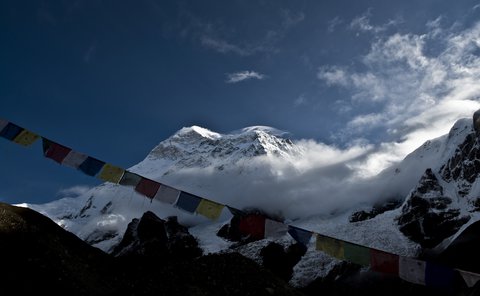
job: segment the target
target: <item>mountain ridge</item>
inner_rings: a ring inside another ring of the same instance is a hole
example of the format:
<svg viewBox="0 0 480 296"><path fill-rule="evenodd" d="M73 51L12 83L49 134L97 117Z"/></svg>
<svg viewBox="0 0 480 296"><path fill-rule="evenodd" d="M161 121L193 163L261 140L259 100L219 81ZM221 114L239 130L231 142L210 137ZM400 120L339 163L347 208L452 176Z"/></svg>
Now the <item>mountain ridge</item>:
<svg viewBox="0 0 480 296"><path fill-rule="evenodd" d="M449 134L427 141L398 164L385 170L363 187L378 188L378 195L384 195L384 200L394 197L405 201L400 208L388 210L363 221L351 222L350 217L358 208L336 211L293 221L295 226L371 247L406 256L416 256L424 245L418 235L412 235L404 226L423 215L430 216L440 209L446 210L446 214L440 219L448 219L458 208L458 218L469 217L467 221L460 220L453 233L435 240L435 244L453 240L456 235L472 223L479 220L478 212L472 210L470 199L480 188L475 181L471 188L471 196L462 199L451 190L460 183L443 180L440 172L442 166L458 154L458 147L467 141L477 141L472 119L461 119L455 123ZM182 129L155 147L143 161L128 170L187 191L216 200L221 194L242 192L248 196L239 203L235 195L222 201L233 206L245 204L260 208L272 208L272 200L260 201L248 195L248 186L267 180L264 176L277 173L268 161L281 159L287 163L294 163L305 151L289 140L267 132L271 129L254 127L228 134L220 134L196 126ZM154 201L150 203L131 189L106 183L91 189L88 193L74 199L65 199L44 205L26 205L45 214L68 230L73 232L83 239L107 252L119 243L128 223L148 210L162 217L178 216L183 225L188 225L206 253L217 252L230 247L231 243L223 241L214 234L229 218L229 214L224 212L219 222L210 222L200 217L182 213L171 207ZM442 189L437 196L447 192L452 195L449 201L439 206L438 200L433 199L420 214L411 212L412 196L419 196L420 200L427 200L426 191L417 185L427 169L431 170L430 179L436 178ZM297 274L303 274L318 258L313 255L314 250L310 248L298 265L305 267L296 270ZM227 186L221 182L229 178L238 181L238 187L214 193L217 187ZM279 182L261 186L282 186ZM282 238L286 244L293 242L289 238ZM373 206L373 199L370 204L366 203L364 209ZM204 172L204 176L196 177L198 172ZM258 250L248 253L254 257ZM250 165L253 159L256 165ZM359 193L365 188L358 188ZM409 214L415 219L408 219ZM207 178L215 175L214 179Z"/></svg>

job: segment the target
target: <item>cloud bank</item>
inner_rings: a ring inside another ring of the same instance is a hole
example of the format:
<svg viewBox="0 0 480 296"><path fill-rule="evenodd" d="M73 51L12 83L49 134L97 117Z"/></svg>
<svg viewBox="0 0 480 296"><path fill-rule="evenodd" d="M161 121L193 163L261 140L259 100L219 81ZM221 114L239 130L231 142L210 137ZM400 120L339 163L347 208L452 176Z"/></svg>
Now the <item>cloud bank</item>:
<svg viewBox="0 0 480 296"><path fill-rule="evenodd" d="M313 215L329 215L348 211L361 205L371 205L376 201L388 198L404 198L416 183L426 168L438 165L434 162L439 156L430 151L425 157L406 160L400 170L395 170L397 163L426 141L446 134L458 119L471 116L480 106L480 23L462 29L457 25L450 28L441 27L441 17L425 24L426 33L421 34L390 32L394 25L388 22L389 29L375 29L366 15L358 19L359 26L350 29L365 30L371 26L373 35L369 51L359 58L357 65L323 65L318 68L317 77L326 87L339 88L349 93L349 99L336 103L340 115L349 116L343 127L332 135L345 143L340 148L310 140L302 140L295 143L303 152L300 157L286 159L270 156L260 157L238 164L239 168L224 170L220 175L215 167L183 170L178 180L196 180L196 185L181 184L182 181L170 180L180 186L194 186L194 191L225 203L240 207L253 206L292 219L303 218Z"/></svg>
<svg viewBox="0 0 480 296"><path fill-rule="evenodd" d="M358 65L322 65L318 70L317 77L328 87L333 87L345 90L350 94L350 99L337 102L339 106L351 106L341 111L351 116L343 129L333 136L347 141L358 138L368 138L373 132L380 140L377 144L377 151L369 156L367 162L357 166L365 175L373 175L390 164L399 160L427 140L446 134L455 121L463 117L470 117L473 112L480 108L479 98L480 94L480 58L479 54L480 44L480 22L459 31L458 24L450 28L442 28L440 18L428 22L424 28L428 31L423 34L399 33L386 34L383 26L372 26L366 14L353 20L350 27L362 31L372 31L377 34L372 41L369 52L360 57ZM354 110L369 110L358 114Z"/></svg>

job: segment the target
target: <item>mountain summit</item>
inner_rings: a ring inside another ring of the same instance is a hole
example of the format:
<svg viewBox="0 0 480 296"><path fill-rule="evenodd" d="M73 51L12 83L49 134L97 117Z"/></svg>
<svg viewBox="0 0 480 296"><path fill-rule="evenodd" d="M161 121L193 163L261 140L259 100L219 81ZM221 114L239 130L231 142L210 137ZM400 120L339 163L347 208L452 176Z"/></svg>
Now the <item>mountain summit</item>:
<svg viewBox="0 0 480 296"><path fill-rule="evenodd" d="M282 137L286 133L273 128L262 126L255 126L225 134L220 134L198 126L183 128L167 139L158 144L143 161L128 170L171 186L216 200L235 204L239 199L239 192L248 192L248 187L256 182L263 186L269 186L268 181L261 181L275 173L268 164L268 159L280 160L284 162L293 162L296 157L300 157L304 151L290 140ZM73 232L86 241L106 251L110 251L115 245L119 243L128 223L135 218L139 218L146 211L151 211L162 217L178 215L182 224L191 225L204 221L203 217L196 217L182 212L168 205L155 201L150 202L130 188L108 183L104 183L77 197L66 198L43 205L27 205L51 218L66 229ZM250 206L255 207L255 196L250 194L239 204L246 205L251 201ZM236 181L236 189L222 181L233 177Z"/></svg>

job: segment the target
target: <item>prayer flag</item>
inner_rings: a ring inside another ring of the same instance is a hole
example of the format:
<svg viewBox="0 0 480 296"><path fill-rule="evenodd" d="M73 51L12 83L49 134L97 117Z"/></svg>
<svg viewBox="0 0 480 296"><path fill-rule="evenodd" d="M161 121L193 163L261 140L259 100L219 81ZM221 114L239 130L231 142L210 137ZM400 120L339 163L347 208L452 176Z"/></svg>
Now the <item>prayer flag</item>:
<svg viewBox="0 0 480 296"><path fill-rule="evenodd" d="M14 142L21 145L26 146L28 146L34 143L39 137L38 135L34 133L27 130L23 130L19 135L15 137Z"/></svg>
<svg viewBox="0 0 480 296"><path fill-rule="evenodd" d="M374 249L371 249L371 263L370 261L371 269L374 271L391 274L398 275L399 271L399 256L397 255Z"/></svg>
<svg viewBox="0 0 480 296"><path fill-rule="evenodd" d="M325 253L329 255L334 258L342 260L345 259L344 246L344 245L343 241L342 241L332 238L318 234L317 233L316 245L316 249Z"/></svg>
<svg viewBox="0 0 480 296"><path fill-rule="evenodd" d="M98 177L103 180L107 182L110 182L118 184L121 179L123 175L125 170L122 168L109 164L105 164L100 172Z"/></svg>
<svg viewBox="0 0 480 296"><path fill-rule="evenodd" d="M90 176L95 176L102 168L105 164L106 163L102 161L92 157L88 156L87 159L77 168L86 174Z"/></svg>
<svg viewBox="0 0 480 296"><path fill-rule="evenodd" d="M254 239L258 240L264 238L265 232L264 234L265 228L265 217L259 214L248 214L244 216L240 216L239 229L240 233L244 235L249 236Z"/></svg>
<svg viewBox="0 0 480 296"><path fill-rule="evenodd" d="M224 207L224 205L205 199L202 199L196 210L197 213L202 215L212 220L215 220L219 218Z"/></svg>
<svg viewBox="0 0 480 296"><path fill-rule="evenodd" d="M23 128L20 127L10 122L0 131L0 136L9 140L13 140L16 137L22 132Z"/></svg>
<svg viewBox="0 0 480 296"><path fill-rule="evenodd" d="M267 218L265 222L265 237L276 238L282 237L286 234L288 230L288 226L281 222L275 221Z"/></svg>
<svg viewBox="0 0 480 296"><path fill-rule="evenodd" d="M425 285L425 280L426 262L418 260L411 258L400 256L399 263L399 277L406 281L417 284L421 285Z"/></svg>
<svg viewBox="0 0 480 296"><path fill-rule="evenodd" d="M370 249L367 247L362 246L355 244L347 242L344 242L344 251L345 259L353 263L358 264L364 266L368 266L370 263Z"/></svg>
<svg viewBox="0 0 480 296"><path fill-rule="evenodd" d="M157 193L154 197L154 199L170 204L175 204L180 193L180 191L167 185L161 184L160 188L158 189Z"/></svg>
<svg viewBox="0 0 480 296"><path fill-rule="evenodd" d="M182 191L179 196L177 202L175 206L191 213L194 213L196 210L201 201L201 198L197 196Z"/></svg>
<svg viewBox="0 0 480 296"><path fill-rule="evenodd" d="M69 148L49 140L45 138L42 138L43 144L43 148L44 156L53 160L60 164L61 164L63 160L64 160L71 150L71 148Z"/></svg>
<svg viewBox="0 0 480 296"><path fill-rule="evenodd" d="M480 279L480 274L478 274L466 271L460 270L457 269L457 270L460 274L464 280L467 286L467 287L472 288Z"/></svg>
<svg viewBox="0 0 480 296"><path fill-rule="evenodd" d="M121 185L129 186L133 186L135 187L140 181L142 177L137 174L127 171L125 171L119 183Z"/></svg>
<svg viewBox="0 0 480 296"><path fill-rule="evenodd" d="M434 263L428 262L426 263L425 280L425 285L442 288L452 288L453 286L454 274L454 270L451 268L436 264Z"/></svg>
<svg viewBox="0 0 480 296"><path fill-rule="evenodd" d="M152 199L156 194L161 184L153 180L142 177L139 183L135 186L135 191Z"/></svg>
<svg viewBox="0 0 480 296"><path fill-rule="evenodd" d="M87 155L71 150L68 154L63 160L61 164L67 166L77 169L88 157Z"/></svg>
<svg viewBox="0 0 480 296"><path fill-rule="evenodd" d="M293 239L299 243L307 247L313 234L311 231L309 231L293 226L288 225L288 232Z"/></svg>
<svg viewBox="0 0 480 296"><path fill-rule="evenodd" d="M7 126L9 122L5 120L1 119L0 120L0 132Z"/></svg>

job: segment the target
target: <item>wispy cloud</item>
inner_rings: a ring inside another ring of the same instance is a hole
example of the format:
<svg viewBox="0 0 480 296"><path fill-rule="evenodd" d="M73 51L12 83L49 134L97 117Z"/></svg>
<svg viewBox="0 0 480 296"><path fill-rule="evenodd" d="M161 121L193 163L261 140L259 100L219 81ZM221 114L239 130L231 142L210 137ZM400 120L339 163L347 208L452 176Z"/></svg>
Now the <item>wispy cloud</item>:
<svg viewBox="0 0 480 296"><path fill-rule="evenodd" d="M296 25L301 22L305 20L305 14L302 12L293 12L290 10L282 10L282 15L283 19L282 24L284 28L288 29Z"/></svg>
<svg viewBox="0 0 480 296"><path fill-rule="evenodd" d="M236 83L241 82L247 80L255 79L262 80L266 78L266 75L253 71L239 71L241 72L229 73L227 74L227 78L226 83Z"/></svg>
<svg viewBox="0 0 480 296"><path fill-rule="evenodd" d="M305 14L301 11L281 10L276 23L272 25L260 27L256 31L254 36L247 36L240 39L233 32L243 29L230 26L221 21L213 22L206 22L199 18L188 13L186 14L190 20L185 28L181 31L183 35L190 35L204 47L223 54L236 54L242 56L251 56L257 54L265 53L267 54L279 52L278 43L283 40L289 31L300 23L305 19Z"/></svg>
<svg viewBox="0 0 480 296"><path fill-rule="evenodd" d="M345 21L338 16L337 16L329 21L328 22L327 27L327 31L330 33L334 32L336 28L344 22Z"/></svg>
<svg viewBox="0 0 480 296"><path fill-rule="evenodd" d="M298 106L306 105L308 102L308 100L304 94L302 94L298 96L294 101L294 103L293 101L295 107L300 107Z"/></svg>
<svg viewBox="0 0 480 296"><path fill-rule="evenodd" d="M225 54L230 53L237 54L241 56L249 56L257 53L273 51L273 48L264 44L252 44L240 45L232 43L226 40L220 38L207 35L205 35L200 38L201 42L204 47L209 48L217 52Z"/></svg>
<svg viewBox="0 0 480 296"><path fill-rule="evenodd" d="M63 197L76 197L84 194L90 190L92 188L91 187L83 185L78 185L68 188L62 189L58 191L57 195Z"/></svg>
<svg viewBox="0 0 480 296"><path fill-rule="evenodd" d="M457 119L471 115L476 109L480 108L480 57L478 53L480 46L480 23L464 29L452 28L446 29L441 27L441 18L437 18L426 25L427 32L423 34L401 33L379 36L372 41L370 51L361 58L360 65L324 65L319 68L317 75L327 86L343 88L351 93L350 104L354 107L348 112L352 118L339 133L345 140L363 136L374 130L380 130L384 136L377 136L379 149L368 157L368 161L357 167L369 174L374 174L391 163L399 160L425 141L446 133ZM364 17L355 22L364 29L382 31L371 27ZM368 106L369 113L357 113L360 106ZM426 50L435 46L435 54Z"/></svg>
<svg viewBox="0 0 480 296"><path fill-rule="evenodd" d="M397 25L403 21L399 18L390 20L386 23L379 25L373 25L370 20L372 15L372 9L368 9L366 12L361 15L356 17L351 21L350 26L351 30L357 30L361 32L372 32L377 34L381 32L386 31L389 27Z"/></svg>

